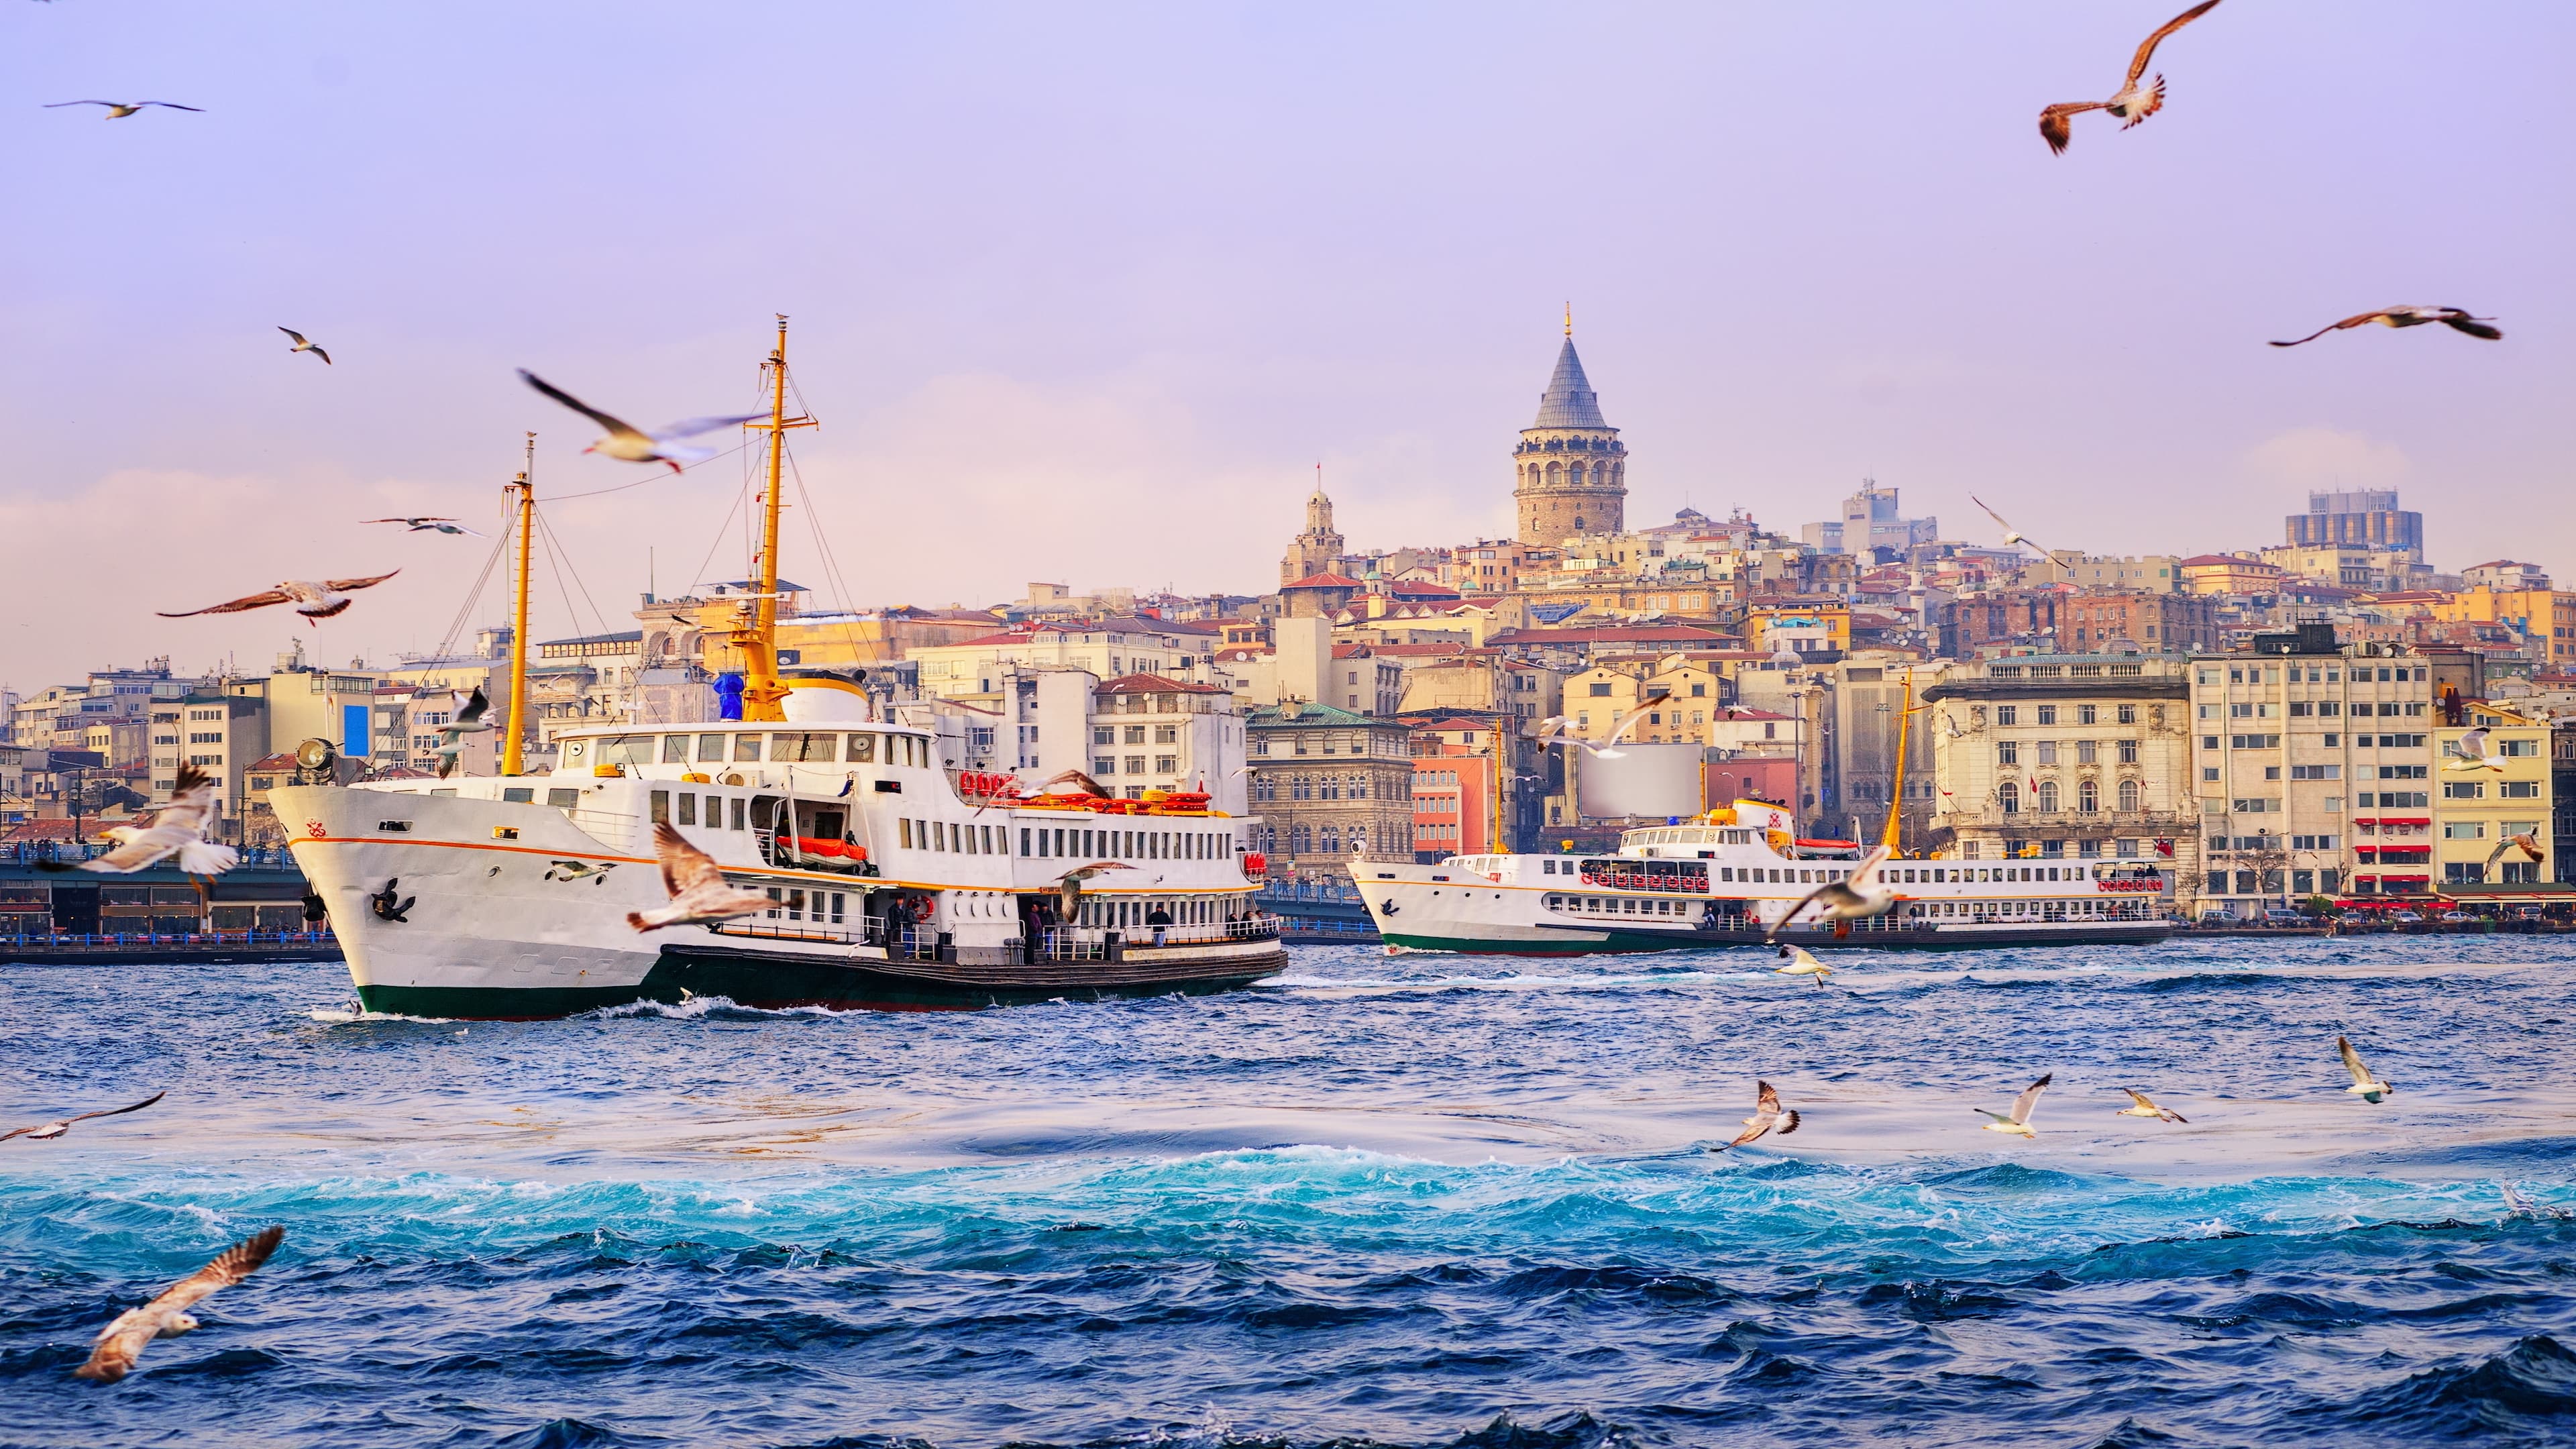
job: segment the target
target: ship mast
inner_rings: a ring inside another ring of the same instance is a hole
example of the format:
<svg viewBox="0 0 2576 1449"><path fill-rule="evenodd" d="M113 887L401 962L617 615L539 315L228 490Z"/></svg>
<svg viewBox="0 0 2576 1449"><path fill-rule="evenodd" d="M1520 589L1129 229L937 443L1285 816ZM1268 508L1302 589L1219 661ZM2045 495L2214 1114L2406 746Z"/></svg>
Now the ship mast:
<svg viewBox="0 0 2576 1449"><path fill-rule="evenodd" d="M1902 801L1905 779L1906 750L1910 717L1914 710L1911 688L1911 670L1907 669L1905 677L1899 715L1899 731L1895 752L1891 800L1880 844L1893 853L1900 847Z"/></svg>
<svg viewBox="0 0 2576 1449"><path fill-rule="evenodd" d="M523 773L523 751L528 722L527 683L531 540L533 517L533 447L536 433L527 433L525 468L504 491L515 496L517 544L517 565L514 594L509 725L504 744L500 773L508 777Z"/></svg>
<svg viewBox="0 0 2576 1449"><path fill-rule="evenodd" d="M772 392L772 410L768 422L748 425L770 433L762 544L757 560L757 599L750 624L732 629L728 640L741 657L745 673L742 716L746 721L779 722L785 718L781 704L788 691L778 678L775 639L777 605L782 476L786 430L816 425L810 417L786 415L787 372L786 353L787 315L777 314L777 344L766 365Z"/></svg>

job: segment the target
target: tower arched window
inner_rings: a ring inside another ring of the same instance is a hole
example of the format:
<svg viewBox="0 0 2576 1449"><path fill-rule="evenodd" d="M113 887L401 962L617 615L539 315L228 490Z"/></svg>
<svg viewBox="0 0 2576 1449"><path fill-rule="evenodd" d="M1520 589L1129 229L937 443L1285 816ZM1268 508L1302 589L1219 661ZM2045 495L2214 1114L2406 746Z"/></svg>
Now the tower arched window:
<svg viewBox="0 0 2576 1449"><path fill-rule="evenodd" d="M1562 475L1562 464L1552 462L1547 465L1546 474L1547 486L1554 487L1560 483Z"/></svg>
<svg viewBox="0 0 2576 1449"><path fill-rule="evenodd" d="M2139 782L2133 779L2120 781L2117 790L2117 810L2123 813L2136 813L2140 808L2140 789Z"/></svg>
<svg viewBox="0 0 2576 1449"><path fill-rule="evenodd" d="M2100 795L2098 785L2095 781L2088 779L2079 783L2077 793L2077 809L2079 813L2097 813L2100 808Z"/></svg>

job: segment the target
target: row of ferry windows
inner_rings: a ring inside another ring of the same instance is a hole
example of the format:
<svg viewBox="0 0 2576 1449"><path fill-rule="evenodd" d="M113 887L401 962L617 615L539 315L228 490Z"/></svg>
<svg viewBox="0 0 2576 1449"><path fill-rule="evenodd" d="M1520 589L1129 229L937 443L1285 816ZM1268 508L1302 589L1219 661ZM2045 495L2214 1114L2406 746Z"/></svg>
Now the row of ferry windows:
<svg viewBox="0 0 2576 1449"><path fill-rule="evenodd" d="M1965 916L1976 920L2001 916L2116 915L2144 914L2133 901L2086 899L2051 901L1968 901L1911 903L1898 908L1901 915L1908 918ZM1548 895L1545 899L1549 909L1608 914L1696 917L1698 902L1618 896L1598 897Z"/></svg>
<svg viewBox="0 0 2576 1449"><path fill-rule="evenodd" d="M636 735L564 741L562 758L565 765L598 764L632 765L749 762L882 764L893 766L927 767L932 764L930 742L924 737L900 734L820 732Z"/></svg>
<svg viewBox="0 0 2576 1449"><path fill-rule="evenodd" d="M2076 881L2088 878L2083 868L2051 866L1990 867L1887 867L1881 869L1882 882L1893 884L1958 883L2017 881ZM1717 873L1719 881L1774 884L1818 884L1846 879L1851 873L1849 869L1720 867ZM1542 874L1577 874L1577 861L1552 857L1541 857ZM1598 870L1613 863L1596 859L1590 863Z"/></svg>

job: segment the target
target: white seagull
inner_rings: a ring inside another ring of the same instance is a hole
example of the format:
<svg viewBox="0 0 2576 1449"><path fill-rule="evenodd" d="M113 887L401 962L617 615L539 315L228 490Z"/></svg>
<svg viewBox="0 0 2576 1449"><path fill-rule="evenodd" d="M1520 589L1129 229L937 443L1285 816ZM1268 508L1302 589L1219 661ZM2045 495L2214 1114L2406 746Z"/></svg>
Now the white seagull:
<svg viewBox="0 0 2576 1449"><path fill-rule="evenodd" d="M2187 1120L2178 1113L2157 1105L2143 1093L2133 1088L2122 1088L2135 1105L2120 1110L2117 1115L2151 1118L2178 1124L2187 1124Z"/></svg>
<svg viewBox="0 0 2576 1449"><path fill-rule="evenodd" d="M290 338L294 344L290 349L290 354L308 352L320 358L328 366L332 361L325 349L307 340L300 332L279 325L278 329Z"/></svg>
<svg viewBox="0 0 2576 1449"><path fill-rule="evenodd" d="M94 99L86 99L72 102L46 104L43 108L59 108L83 105L99 105L108 108L105 119L115 119L128 117L147 107L161 107L193 112L202 112L200 108L165 102L149 101L131 103Z"/></svg>
<svg viewBox="0 0 2576 1449"><path fill-rule="evenodd" d="M481 537L487 536L464 525L451 518L431 516L382 518L360 521L367 524L384 523L397 523L405 525L408 532L433 531L449 535L466 535Z"/></svg>
<svg viewBox="0 0 2576 1449"><path fill-rule="evenodd" d="M704 924L771 909L778 903L765 893L730 883L712 858L690 844L668 821L655 825L655 849L670 904L644 912L630 912L625 919L639 933L672 926Z"/></svg>
<svg viewBox="0 0 2576 1449"><path fill-rule="evenodd" d="M272 1226L227 1249L202 1268L171 1286L147 1305L124 1312L99 1332L90 1358L74 1372L76 1376L102 1383L116 1383L130 1371L142 1351L153 1339L175 1337L202 1326L186 1309L218 1290L241 1281L267 1261L283 1239L283 1226Z"/></svg>
<svg viewBox="0 0 2576 1449"><path fill-rule="evenodd" d="M1724 1146L1715 1150L1723 1151L1750 1143L1775 1130L1783 1136L1793 1132L1800 1126L1801 1117L1796 1111L1784 1111L1776 1090L1766 1081L1757 1080L1757 1104L1754 1115L1743 1120L1746 1130Z"/></svg>
<svg viewBox="0 0 2576 1449"><path fill-rule="evenodd" d="M453 710L450 722L441 727L442 742L436 752L439 757L438 776L446 779L458 766L465 734L497 730L497 724L487 718L489 701L483 689L477 686L468 697L451 695Z"/></svg>
<svg viewBox="0 0 2576 1449"><path fill-rule="evenodd" d="M104 832L119 844L103 856L78 864L80 870L102 873L134 873L175 854L180 870L193 875L210 876L224 873L236 864L239 854L231 847L207 841L205 832L215 818L215 781L199 766L184 763L177 769L170 802L158 808L145 826L116 825ZM58 870L72 867L51 865Z"/></svg>
<svg viewBox="0 0 2576 1449"><path fill-rule="evenodd" d="M2009 546L2027 545L2047 557L2053 557L2047 549L2017 530L1997 512L1972 495L1972 502L1988 515L2004 531L2002 541Z"/></svg>
<svg viewBox="0 0 2576 1449"><path fill-rule="evenodd" d="M760 414L692 418L677 422L648 434L614 416L591 407L521 368L518 375L541 394L586 416L605 429L607 434L583 450L630 462L660 462L680 473L687 466L716 456L715 449L680 447L676 440L752 421Z"/></svg>
<svg viewBox="0 0 2576 1449"><path fill-rule="evenodd" d="M2535 834L2526 832L2506 837L2500 841L2487 858L2486 864L2492 865L2509 850L2518 849L2534 864L2545 859L2545 851Z"/></svg>
<svg viewBox="0 0 2576 1449"><path fill-rule="evenodd" d="M134 1112L157 1103L167 1093L157 1093L152 1097L127 1106L84 1113L37 1126L17 1128L0 1134L0 1141L23 1136L35 1140L52 1140L61 1138L72 1124L79 1121Z"/></svg>
<svg viewBox="0 0 2576 1449"><path fill-rule="evenodd" d="M1982 1125L1984 1130L2034 1138L2035 1132L2029 1122L2039 1096L2054 1078L2052 1072L2036 1080L2020 1094L2008 1114L2000 1114L1982 1109L1974 1109L1993 1120Z"/></svg>
<svg viewBox="0 0 2576 1449"><path fill-rule="evenodd" d="M1818 989L1824 988L1834 971L1804 948L1792 944L1782 946L1782 954L1790 959L1791 964L1774 968L1774 974L1812 976Z"/></svg>
<svg viewBox="0 0 2576 1449"><path fill-rule="evenodd" d="M2446 773L2463 773L2481 770L2500 772L2505 768L2503 755L2489 753L2489 730L2482 727L2466 730L2450 748L2442 766Z"/></svg>
<svg viewBox="0 0 2576 1449"><path fill-rule="evenodd" d="M2039 122L2040 132L2054 153L2062 154L2071 139L2070 117L2089 110L2105 110L2124 121L2123 130L2138 124L2162 107L2166 83L2160 73L2147 86L2140 83L2160 42L2215 6L2219 0L2204 0L2155 30L2137 50L2120 90L2107 101L2055 104L2044 108Z"/></svg>
<svg viewBox="0 0 2576 1449"><path fill-rule="evenodd" d="M1852 921L1885 914L1895 903L1895 893L1881 882L1879 872L1892 856L1892 850L1884 844L1868 853L1844 880L1824 882L1784 914L1765 938L1770 944L1811 905L1820 905L1819 919L1832 920L1836 939L1848 938Z"/></svg>
<svg viewBox="0 0 2576 1449"><path fill-rule="evenodd" d="M384 575L319 581L286 580L262 592L193 611L158 612L160 617L189 617L205 614L238 612L293 602L296 612L317 625L319 620L343 613L353 602L346 594L382 583L400 572L399 568Z"/></svg>
<svg viewBox="0 0 2576 1449"><path fill-rule="evenodd" d="M2405 305L2356 315L2328 325L2302 338L2287 341L2275 340L2269 344L2278 347L2290 347L2304 344L2332 331L2349 329L2373 323L2393 328L2405 328L2440 323L2466 335L2484 340L2500 340L2504 334L2489 319L2477 318L2462 308L2443 306Z"/></svg>
<svg viewBox="0 0 2576 1449"><path fill-rule="evenodd" d="M2347 1092L2359 1095L2372 1104L2380 1103L2386 1096L2393 1093L2393 1084L2377 1078L2345 1037L2338 1035L2337 1046L2343 1063L2353 1079L2353 1085L2347 1088Z"/></svg>
<svg viewBox="0 0 2576 1449"><path fill-rule="evenodd" d="M1060 917L1064 924L1073 924L1078 911L1083 881L1112 870L1133 870L1137 867L1115 861L1098 861L1069 870L1058 878Z"/></svg>

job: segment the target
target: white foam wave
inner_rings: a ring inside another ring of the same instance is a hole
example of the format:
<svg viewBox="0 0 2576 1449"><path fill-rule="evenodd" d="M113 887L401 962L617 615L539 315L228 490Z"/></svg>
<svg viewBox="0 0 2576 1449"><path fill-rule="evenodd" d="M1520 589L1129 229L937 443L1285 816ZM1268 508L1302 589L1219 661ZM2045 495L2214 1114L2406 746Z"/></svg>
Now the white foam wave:
<svg viewBox="0 0 2576 1449"><path fill-rule="evenodd" d="M442 1025L454 1024L456 1019L419 1016L362 1010L353 1006L340 1008L313 1008L304 1013L307 1018L318 1023L336 1025L355 1023L380 1023L389 1022Z"/></svg>
<svg viewBox="0 0 2576 1449"><path fill-rule="evenodd" d="M642 1000L602 1007L578 1014L575 1019L607 1020L625 1018L654 1017L675 1020L695 1020L717 1010L765 1016L834 1016L839 1014L829 1007L817 1005L770 1008L746 1006L725 995L698 995L691 993L678 1003Z"/></svg>

